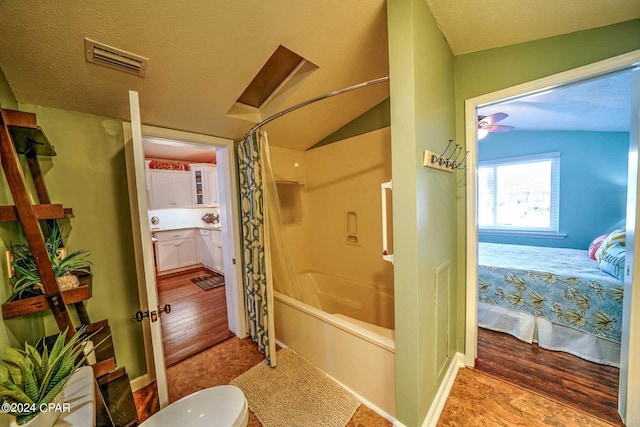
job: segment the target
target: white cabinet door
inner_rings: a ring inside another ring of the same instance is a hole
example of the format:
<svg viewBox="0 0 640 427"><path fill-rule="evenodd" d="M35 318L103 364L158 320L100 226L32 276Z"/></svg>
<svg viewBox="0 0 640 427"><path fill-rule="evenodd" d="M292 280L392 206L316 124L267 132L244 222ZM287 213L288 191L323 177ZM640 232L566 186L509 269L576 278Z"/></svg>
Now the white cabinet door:
<svg viewBox="0 0 640 427"><path fill-rule="evenodd" d="M158 271L164 271L180 267L180 258L178 249L178 245L177 241L168 241L160 242L160 240L157 244L157 255Z"/></svg>
<svg viewBox="0 0 640 427"><path fill-rule="evenodd" d="M224 274L223 264L222 249L222 245L223 244L219 243L214 245L213 250L213 269L221 274Z"/></svg>
<svg viewBox="0 0 640 427"><path fill-rule="evenodd" d="M217 175L217 167L213 164L191 164L191 192L193 199L193 205L197 207L215 207L219 206Z"/></svg>
<svg viewBox="0 0 640 427"><path fill-rule="evenodd" d="M193 202L195 207L200 207L205 205L204 177L204 172L203 167L198 167L191 165L192 182L193 198Z"/></svg>
<svg viewBox="0 0 640 427"><path fill-rule="evenodd" d="M196 236L193 229L184 229L182 230L164 231L156 232L155 234L157 241L157 255L158 271L161 272L187 266L198 264L199 260Z"/></svg>
<svg viewBox="0 0 640 427"><path fill-rule="evenodd" d="M183 240L178 243L178 248L180 263L180 267L188 266L193 265L198 263L198 256L195 239L190 239L188 240Z"/></svg>
<svg viewBox="0 0 640 427"><path fill-rule="evenodd" d="M213 167L205 169L205 187L206 191L205 202L207 206L219 206L218 186L217 167Z"/></svg>
<svg viewBox="0 0 640 427"><path fill-rule="evenodd" d="M213 244L211 236L211 231L207 230L200 230L200 246L201 260L203 265L208 268L212 270L214 264L213 251Z"/></svg>
<svg viewBox="0 0 640 427"><path fill-rule="evenodd" d="M174 208L189 208L193 206L191 192L191 175L187 172L180 172L172 176L171 191L172 199Z"/></svg>
<svg viewBox="0 0 640 427"><path fill-rule="evenodd" d="M191 176L189 172L156 170L150 170L149 172L151 191L150 209L157 209L180 208L188 208L192 207L191 189Z"/></svg>
<svg viewBox="0 0 640 427"><path fill-rule="evenodd" d="M174 207L171 195L171 183L172 179L170 174L162 171L155 171L153 170L149 172L151 191L150 209L165 209Z"/></svg>
<svg viewBox="0 0 640 427"><path fill-rule="evenodd" d="M222 248L221 231L219 230L211 230L211 236L213 251L213 264L212 269L222 274L224 273L223 264Z"/></svg>

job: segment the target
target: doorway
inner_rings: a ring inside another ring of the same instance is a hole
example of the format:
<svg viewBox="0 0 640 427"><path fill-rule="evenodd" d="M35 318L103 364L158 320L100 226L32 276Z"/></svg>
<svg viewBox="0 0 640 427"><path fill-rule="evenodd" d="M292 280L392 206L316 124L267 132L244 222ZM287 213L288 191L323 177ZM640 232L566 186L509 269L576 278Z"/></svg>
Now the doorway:
<svg viewBox="0 0 640 427"><path fill-rule="evenodd" d="M141 388L155 379L158 385L158 392L161 408L168 404L166 369L159 318L172 316L166 314L165 305L159 303L155 277L154 254L151 236L151 220L147 192L142 137L174 142L179 145L195 146L202 145L214 148L219 179L219 206L218 217L220 224L224 225L220 230L221 246L224 248L221 265L224 270L224 299L228 315L228 329L238 337L244 338L247 333L240 265L236 260L240 260L239 211L237 196L234 144L232 140L149 126L141 126L140 138L134 136L135 126L125 123L124 128L127 169L132 215L132 222L138 279L138 287L141 311L148 311L150 320L146 318L141 322L143 330L147 368L147 374L134 382L134 388ZM151 311L156 311L154 324ZM208 292L222 292L220 288Z"/></svg>
<svg viewBox="0 0 640 427"><path fill-rule="evenodd" d="M154 254L155 279L159 305L165 312L160 316L165 363L167 368L233 336L228 328L229 324L226 303L226 282L222 263L224 251L221 238L223 226L220 220L220 210L227 201L220 201L218 185L226 178L218 173L215 146L154 138L143 136L143 147L147 180L148 215Z"/></svg>
<svg viewBox="0 0 640 427"><path fill-rule="evenodd" d="M478 352L478 299L479 295L478 274L478 220L479 216L477 190L481 178L477 172L479 163L477 132L479 108L493 106L507 99L512 100L517 99L525 95L538 94L569 84L574 84L578 81L600 77L607 74L625 69L630 69L640 61L640 51L628 54L514 87L475 98L466 101L466 130L469 153L467 164L472 173L467 173L467 291L466 364L474 367ZM635 419L633 411L627 411L627 402L632 402L638 390L637 377L629 376L629 370L636 369L628 363L630 354L635 354L640 344L629 333L632 323L630 319L639 319L640 313L637 309L631 310L632 304L631 299L637 299L639 295L630 293L631 281L638 281L637 276L630 276L634 266L639 264L633 253L634 236L631 232L626 244L630 247L626 264L629 268L626 272L624 284L625 296L622 333L619 410L628 423ZM635 210L635 198L630 197L636 184L634 179L629 185L629 200L634 199L627 214L627 229L634 230L636 221ZM637 132L631 132L631 151L637 151L633 144L634 140L637 148ZM636 110L634 120L632 116L632 130L638 127ZM630 170L629 177L634 177L634 171ZM638 166L632 162L629 166Z"/></svg>

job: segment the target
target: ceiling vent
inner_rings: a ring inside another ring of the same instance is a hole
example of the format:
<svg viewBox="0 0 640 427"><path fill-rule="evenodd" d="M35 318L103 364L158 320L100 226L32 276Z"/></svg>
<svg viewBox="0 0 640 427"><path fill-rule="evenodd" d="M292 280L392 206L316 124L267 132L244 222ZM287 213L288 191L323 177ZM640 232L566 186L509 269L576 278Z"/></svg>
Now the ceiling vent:
<svg viewBox="0 0 640 427"><path fill-rule="evenodd" d="M134 54L85 38L85 58L87 62L101 65L136 75L144 78L148 63L148 58Z"/></svg>

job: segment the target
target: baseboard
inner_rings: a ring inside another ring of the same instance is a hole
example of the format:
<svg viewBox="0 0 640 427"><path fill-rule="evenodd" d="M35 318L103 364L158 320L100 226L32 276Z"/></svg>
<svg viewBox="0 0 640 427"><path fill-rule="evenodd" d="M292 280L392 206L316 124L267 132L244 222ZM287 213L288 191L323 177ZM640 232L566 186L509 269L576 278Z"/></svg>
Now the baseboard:
<svg viewBox="0 0 640 427"><path fill-rule="evenodd" d="M465 365L465 356L461 353L456 353L451 362L443 380L438 390L427 415L421 427L434 427L436 426L440 416L456 378L458 370Z"/></svg>
<svg viewBox="0 0 640 427"><path fill-rule="evenodd" d="M137 391L151 383L152 381L148 374L143 375L135 378L131 380L130 379L131 388L133 392Z"/></svg>
<svg viewBox="0 0 640 427"><path fill-rule="evenodd" d="M288 348L288 346L279 340L277 338L275 341L278 346L282 348Z"/></svg>

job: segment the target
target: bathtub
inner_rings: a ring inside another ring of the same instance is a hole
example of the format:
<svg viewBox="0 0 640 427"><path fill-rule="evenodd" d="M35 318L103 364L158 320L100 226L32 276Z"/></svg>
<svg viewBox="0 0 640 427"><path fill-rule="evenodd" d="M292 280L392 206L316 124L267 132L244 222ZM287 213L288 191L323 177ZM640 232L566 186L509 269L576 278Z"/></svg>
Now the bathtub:
<svg viewBox="0 0 640 427"><path fill-rule="evenodd" d="M395 415L395 351L394 330L381 325L393 325L393 296L379 292L372 286L317 272L307 271L299 275L302 302L275 290L275 326L277 342L297 352L344 386L354 392L364 403L392 422ZM381 312L377 314L371 310L381 307ZM373 319L376 323L369 323L366 319ZM391 307L384 306L390 303Z"/></svg>
<svg viewBox="0 0 640 427"><path fill-rule="evenodd" d="M298 284L300 285L301 301L328 313L339 314L387 329L394 329L394 303L393 290L383 287L352 280L311 270L308 270L298 274Z"/></svg>

